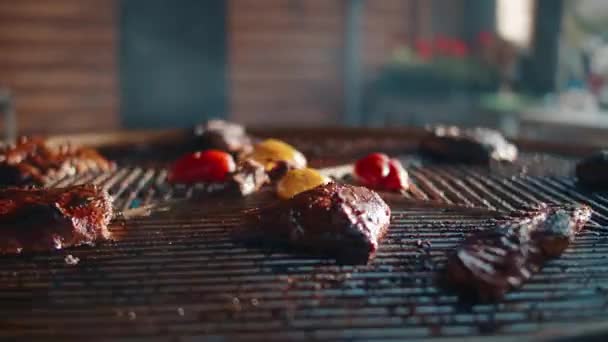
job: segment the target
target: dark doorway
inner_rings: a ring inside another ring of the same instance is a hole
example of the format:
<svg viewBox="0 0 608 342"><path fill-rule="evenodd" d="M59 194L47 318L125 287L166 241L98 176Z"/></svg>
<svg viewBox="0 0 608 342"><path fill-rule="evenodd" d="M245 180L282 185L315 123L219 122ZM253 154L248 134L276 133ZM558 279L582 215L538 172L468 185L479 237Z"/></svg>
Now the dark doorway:
<svg viewBox="0 0 608 342"><path fill-rule="evenodd" d="M121 44L120 48L121 78L121 112L123 124L129 128L185 127L210 117L222 117L226 111L226 5L224 0L123 0L121 4Z"/></svg>

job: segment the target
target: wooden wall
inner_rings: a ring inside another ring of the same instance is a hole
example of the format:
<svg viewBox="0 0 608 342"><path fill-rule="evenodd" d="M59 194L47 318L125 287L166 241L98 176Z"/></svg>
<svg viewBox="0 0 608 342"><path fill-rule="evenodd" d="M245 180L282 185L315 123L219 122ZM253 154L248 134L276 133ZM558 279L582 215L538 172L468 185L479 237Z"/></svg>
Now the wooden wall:
<svg viewBox="0 0 608 342"><path fill-rule="evenodd" d="M14 95L18 117L18 129L22 132L62 132L84 130L101 130L115 128L119 124L118 110L116 41L117 43L117 0L0 0L0 87L9 87Z"/></svg>
<svg viewBox="0 0 608 342"><path fill-rule="evenodd" d="M228 36L230 107L231 117L239 121L250 123L268 122L276 125L297 123L314 125L338 123L341 117L343 98L343 71L346 0L229 0L228 15ZM429 35L430 31L432 2L425 0L369 0L364 3L361 46L363 67L366 76L371 76L389 57L398 39L410 38L414 35Z"/></svg>
<svg viewBox="0 0 608 342"><path fill-rule="evenodd" d="M406 42L425 28L420 27L417 18L417 14L428 7L415 0L383 0L381 1L366 1L363 17L362 38L362 56L364 72L367 77L371 77L376 70L389 59L392 52L400 41Z"/></svg>
<svg viewBox="0 0 608 342"><path fill-rule="evenodd" d="M114 129L120 125L118 74L119 7L122 0L0 0L0 86L10 87L15 96L20 131L34 132L60 132ZM296 123L313 125L339 123L343 108L343 72L346 0L227 0L228 102L230 118L247 123L279 125ZM430 34L433 0L366 0L363 16L361 49L364 73L369 77L387 60L398 40Z"/></svg>
<svg viewBox="0 0 608 342"><path fill-rule="evenodd" d="M343 33L345 1L339 0L230 0L228 10L228 36L230 105L231 117L242 122L257 123L263 120L272 124L279 124L296 122L306 124L333 121L341 110Z"/></svg>

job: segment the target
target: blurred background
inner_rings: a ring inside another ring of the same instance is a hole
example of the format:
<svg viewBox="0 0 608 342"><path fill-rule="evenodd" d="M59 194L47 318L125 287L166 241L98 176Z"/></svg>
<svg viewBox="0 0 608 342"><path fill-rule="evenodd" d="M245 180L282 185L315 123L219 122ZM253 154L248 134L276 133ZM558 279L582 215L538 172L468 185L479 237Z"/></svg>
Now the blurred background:
<svg viewBox="0 0 608 342"><path fill-rule="evenodd" d="M582 128L589 137L602 135L608 121L608 0L281 0L0 0L0 106L4 134L100 131L124 129L188 127L211 117L221 117L256 126L302 126L355 125L384 126L447 123L496 127L510 134L539 135L551 126L553 137L560 127Z"/></svg>

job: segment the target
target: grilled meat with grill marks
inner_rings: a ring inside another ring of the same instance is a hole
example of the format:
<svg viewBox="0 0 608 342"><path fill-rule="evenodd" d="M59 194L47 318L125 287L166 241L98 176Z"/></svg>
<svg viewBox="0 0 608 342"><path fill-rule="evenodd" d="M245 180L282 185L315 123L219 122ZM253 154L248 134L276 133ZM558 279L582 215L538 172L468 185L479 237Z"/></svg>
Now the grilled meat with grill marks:
<svg viewBox="0 0 608 342"><path fill-rule="evenodd" d="M205 123L197 126L195 129L195 134L200 137L201 143L201 148L206 149L216 149L225 151L234 154L246 153L252 151L252 143L251 139L247 134L243 126L238 124L220 120L210 120Z"/></svg>
<svg viewBox="0 0 608 342"><path fill-rule="evenodd" d="M541 269L546 260L560 256L591 216L591 209L583 204L564 207L556 207L544 206L513 221L499 225L493 229L474 234L465 241L448 260L446 271L446 280L450 286L460 291L463 295L483 300L497 300L503 297L505 293L511 289L519 287L536 272Z"/></svg>
<svg viewBox="0 0 608 342"><path fill-rule="evenodd" d="M18 185L33 184L42 185L49 181L55 180L70 175L92 171L110 171L114 165L93 149L68 145L50 147L43 139L30 139L22 137L16 145L5 146L0 149L0 185Z"/></svg>
<svg viewBox="0 0 608 342"><path fill-rule="evenodd" d="M291 246L295 248L335 257L341 262L350 263L363 263L368 261L378 249L379 242L387 231L390 221L391 210L376 192L363 187L340 184L331 182L300 193L288 200L283 201L271 207L262 209L254 215L254 223L263 233L266 239L285 241Z"/></svg>
<svg viewBox="0 0 608 342"><path fill-rule="evenodd" d="M66 188L44 189L28 189L8 188L0 190L0 254L50 250L85 244L91 244L98 240L105 240L111 238L107 227L112 216L112 201L107 192L93 185L79 185Z"/></svg>
<svg viewBox="0 0 608 342"><path fill-rule="evenodd" d="M512 144L508 142L500 132L486 128L477 128L463 129L452 126L436 126L421 142L421 149L426 153L444 160L460 162L477 163L488 163L492 160L513 162L517 157L517 148Z"/></svg>
<svg viewBox="0 0 608 342"><path fill-rule="evenodd" d="M229 189L232 189L232 192L236 192L242 196L246 196L259 190L262 186L268 182L268 176L265 171L263 165L250 159L246 159L238 163L236 171L233 173L229 182Z"/></svg>
<svg viewBox="0 0 608 342"><path fill-rule="evenodd" d="M263 166L255 161L250 159L244 159L238 163L234 172L229 175L227 180L223 182L219 182L201 183L197 184L203 191L197 191L197 194L208 195L233 195L246 196L258 191L264 184L268 183L269 179L267 174Z"/></svg>
<svg viewBox="0 0 608 342"><path fill-rule="evenodd" d="M608 187L608 149L603 151L600 151L584 159L577 164L576 169L576 174L579 181L582 185L605 188Z"/></svg>

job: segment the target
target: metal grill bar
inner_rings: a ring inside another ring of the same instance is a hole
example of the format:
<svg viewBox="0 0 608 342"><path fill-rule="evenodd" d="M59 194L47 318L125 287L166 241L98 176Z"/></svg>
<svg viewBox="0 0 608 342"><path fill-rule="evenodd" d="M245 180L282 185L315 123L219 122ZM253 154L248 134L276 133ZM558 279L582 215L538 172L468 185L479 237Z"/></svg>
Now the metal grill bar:
<svg viewBox="0 0 608 342"><path fill-rule="evenodd" d="M249 198L238 203L204 199L174 205L175 211L130 220L126 228L118 225L111 228L123 237L118 241L97 246L70 249L63 252L3 258L0 270L0 338L85 338L94 331L97 338L165 339L168 335L196 338L271 339L399 339L429 337L532 334L545 327L608 318L608 241L602 235L608 212L608 196L604 193L591 193L578 187L571 177L563 175L548 178L518 173L502 170L494 171L456 166L411 166L409 170L414 184L405 197L502 210L527 208L541 202L560 203L578 201L593 206L595 218L562 257L550 262L521 289L510 293L500 303L490 304L463 303L454 295L437 286L436 277L450 251L470 232L491 227L497 219L465 212L440 210L394 203L391 228L372 264L360 266L338 265L332 260L292 254L282 250L271 251L241 244L233 239L232 232L240 223L240 209L266 203L264 198ZM195 197L197 187L172 187L166 184L166 171L135 167L59 181L55 185L93 182L109 190L116 199L117 207L125 209L154 202ZM81 259L77 265L67 265L63 259L67 253ZM541 158L542 163L566 163L557 158ZM208 210L214 203L225 210L220 212ZM526 159L526 167L534 168L533 159ZM561 164L554 169L569 169Z"/></svg>

